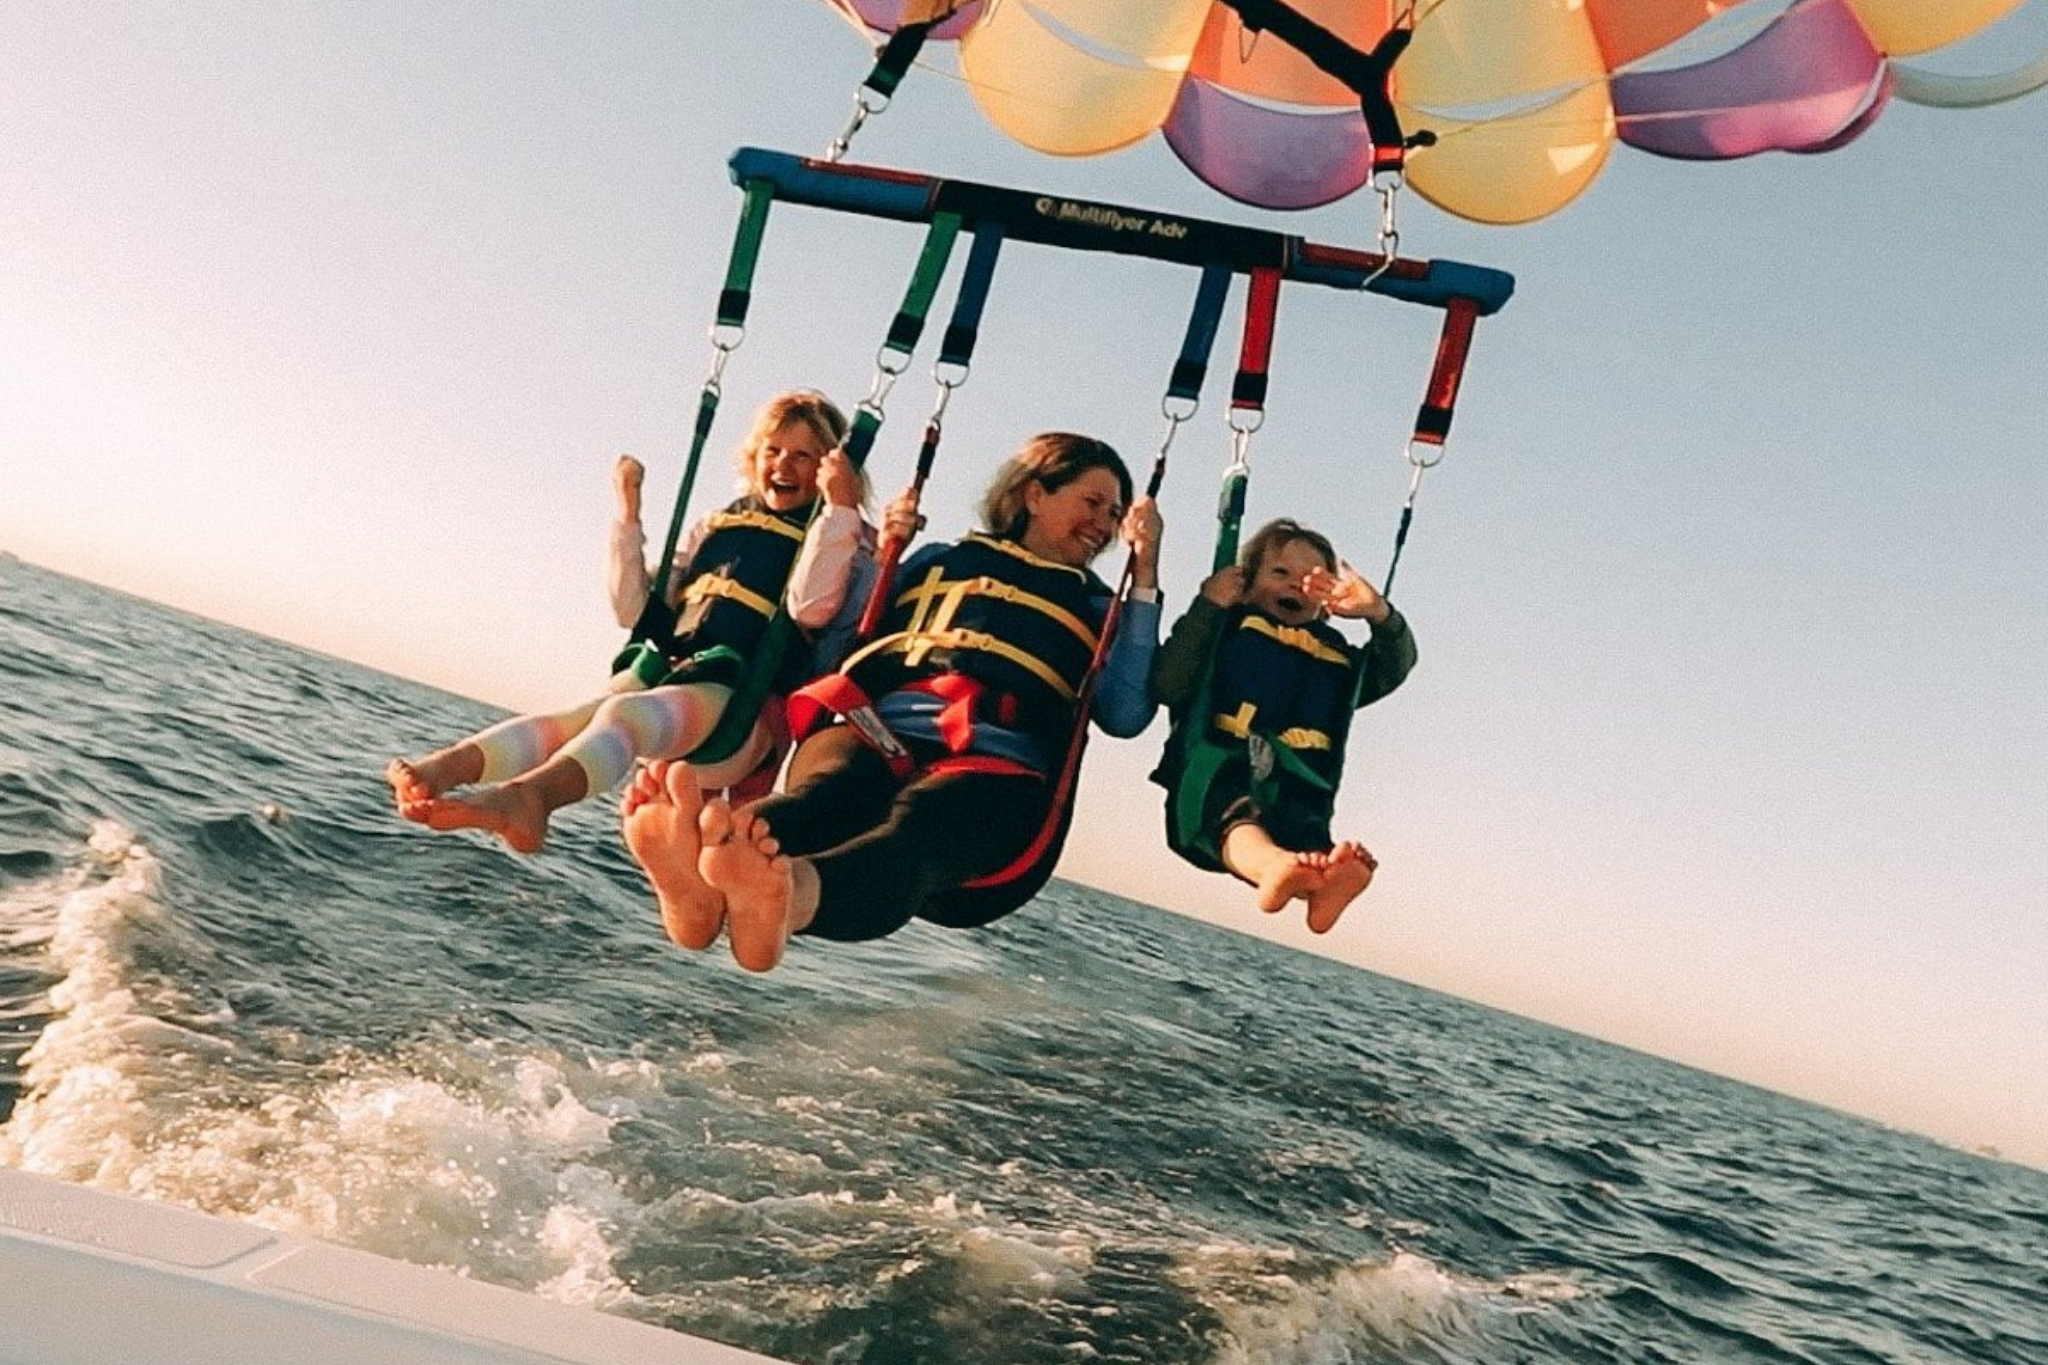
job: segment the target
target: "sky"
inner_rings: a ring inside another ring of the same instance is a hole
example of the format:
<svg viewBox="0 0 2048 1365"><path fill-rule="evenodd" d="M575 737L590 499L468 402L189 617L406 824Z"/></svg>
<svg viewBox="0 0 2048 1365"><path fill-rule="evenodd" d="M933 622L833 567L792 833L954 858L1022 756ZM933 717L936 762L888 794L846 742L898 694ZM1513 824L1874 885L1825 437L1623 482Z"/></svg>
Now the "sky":
<svg viewBox="0 0 2048 1365"><path fill-rule="evenodd" d="M1416 630L1420 667L1354 726L1338 825L1380 858L1376 883L1326 939L1165 852L1159 790L1145 780L1165 731L1093 745L1063 877L1941 1139L2048 1168L2048 611L2043 320L2048 313L2048 94L1983 112L1892 106L1863 140L1830 155L1682 165L1621 149L1585 197L1537 225L1484 228L1401 198L1401 251L1512 271L1516 298L1479 327L1446 459L1423 480L1394 598ZM861 38L817 0L416 4L6 5L0 21L0 549L45 566L513 709L550 709L595 691L620 640L602 584L613 459L632 451L650 465L650 535L658 541L681 470L739 199L724 163L743 144L816 156L844 126L869 56ZM1023 246L1008 250L926 500L935 529L963 528L994 464L1034 430L1085 430L1148 465L1165 427L1158 404L1193 286L1180 268ZM1289 514L1325 530L1369 576L1382 575L1410 473L1402 453L1435 345L1433 311L1305 286L1284 292L1246 525ZM727 458L755 405L791 384L860 399L921 233L844 214L788 207L770 221L747 338L732 359L697 503L728 497ZM1370 196L1301 215L1265 214L1205 191L1156 139L1101 159L1039 157L986 126L938 50L857 137L848 159L1374 245ZM1180 431L1162 499L1169 620L1208 566L1236 303L1202 412ZM933 392L924 353L896 386L870 467L885 494L906 480ZM2025 56L2048 48L2048 3L2032 0L2007 27Z"/></svg>

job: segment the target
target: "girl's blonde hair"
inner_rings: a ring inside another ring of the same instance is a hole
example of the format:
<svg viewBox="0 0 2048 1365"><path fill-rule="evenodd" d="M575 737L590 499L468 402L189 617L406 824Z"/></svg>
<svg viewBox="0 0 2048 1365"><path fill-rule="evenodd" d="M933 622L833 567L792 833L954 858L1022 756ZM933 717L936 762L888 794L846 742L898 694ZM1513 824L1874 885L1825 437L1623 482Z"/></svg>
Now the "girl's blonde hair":
<svg viewBox="0 0 2048 1365"><path fill-rule="evenodd" d="M1026 486L1035 481L1051 493L1093 469L1108 469L1119 482L1121 502L1128 507L1133 497L1133 478L1119 454L1108 443L1086 436L1062 431L1035 434L1002 466L982 499L980 511L984 528L996 537L1014 541L1020 539L1029 521L1025 497Z"/></svg>
<svg viewBox="0 0 2048 1365"><path fill-rule="evenodd" d="M824 393L810 389L791 389L771 397L758 412L749 431L736 452L734 461L743 493L760 494L756 483L758 455L780 429L793 421L803 424L827 450L842 445L850 426L842 411ZM860 505L867 506L872 492L865 468L859 469Z"/></svg>

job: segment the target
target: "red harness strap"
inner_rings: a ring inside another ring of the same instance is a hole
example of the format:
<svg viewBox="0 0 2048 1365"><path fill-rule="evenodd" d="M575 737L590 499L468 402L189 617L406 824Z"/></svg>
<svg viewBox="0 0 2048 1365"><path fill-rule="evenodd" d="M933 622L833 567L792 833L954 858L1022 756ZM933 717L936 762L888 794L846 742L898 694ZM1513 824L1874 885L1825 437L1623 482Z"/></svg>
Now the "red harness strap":
<svg viewBox="0 0 2048 1365"><path fill-rule="evenodd" d="M854 728L861 738L885 758L897 778L908 778L914 771L1037 774L1035 769L1013 759L969 753L977 711L990 702L995 719L1007 723L1015 719L1016 699L1005 693L991 693L980 681L960 674L947 673L909 682L901 690L923 692L943 701L936 728L949 756L921 765L875 711L872 700L849 675L834 672L793 692L787 704L788 723L799 741L829 723L827 718L835 715Z"/></svg>

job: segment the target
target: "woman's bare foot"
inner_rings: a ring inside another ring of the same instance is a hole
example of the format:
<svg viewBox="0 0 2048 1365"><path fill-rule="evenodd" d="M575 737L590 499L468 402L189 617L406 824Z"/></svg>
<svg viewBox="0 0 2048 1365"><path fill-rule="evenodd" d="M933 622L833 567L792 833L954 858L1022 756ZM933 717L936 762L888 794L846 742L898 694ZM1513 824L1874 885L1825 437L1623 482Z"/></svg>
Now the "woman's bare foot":
<svg viewBox="0 0 2048 1365"><path fill-rule="evenodd" d="M1378 862L1362 845L1352 841L1343 841L1326 853L1317 855L1323 874L1321 884L1306 893L1307 923L1312 933L1321 934L1329 932L1350 903L1370 885Z"/></svg>
<svg viewBox="0 0 2048 1365"><path fill-rule="evenodd" d="M538 853L544 844L550 811L540 791L530 783L516 781L480 789L462 797L441 797L419 803L417 813L406 816L441 831L468 828L483 829L500 837L512 849L525 854Z"/></svg>
<svg viewBox="0 0 2048 1365"><path fill-rule="evenodd" d="M705 801L699 823L701 846L698 865L703 880L724 894L728 923L728 939L736 961L748 971L763 972L773 969L781 960L791 929L795 884L792 861L781 853L765 822L742 811L736 814L724 798Z"/></svg>
<svg viewBox="0 0 2048 1365"><path fill-rule="evenodd" d="M699 820L704 802L692 769L687 764L658 763L643 767L629 786L621 804L623 841L655 890L666 934L680 947L702 950L715 941L725 921L724 895L704 882L697 869L700 849Z"/></svg>

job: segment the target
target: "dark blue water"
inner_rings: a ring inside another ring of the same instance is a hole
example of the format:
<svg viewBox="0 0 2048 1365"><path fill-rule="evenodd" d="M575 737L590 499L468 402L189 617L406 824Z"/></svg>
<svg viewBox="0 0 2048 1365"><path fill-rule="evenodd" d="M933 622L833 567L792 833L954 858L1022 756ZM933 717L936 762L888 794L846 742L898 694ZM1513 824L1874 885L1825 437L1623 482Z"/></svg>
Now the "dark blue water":
<svg viewBox="0 0 2048 1365"><path fill-rule="evenodd" d="M478 837L429 835L394 818L379 774L386 755L430 747L495 717L477 704L5 560L0 567L0 1163L408 1258L804 1362L1314 1362L2048 1363L2048 1177L1061 882L1025 913L972 935L913 929L874 946L800 945L770 978L669 949L602 802L566 813L544 856L523 860Z"/></svg>

